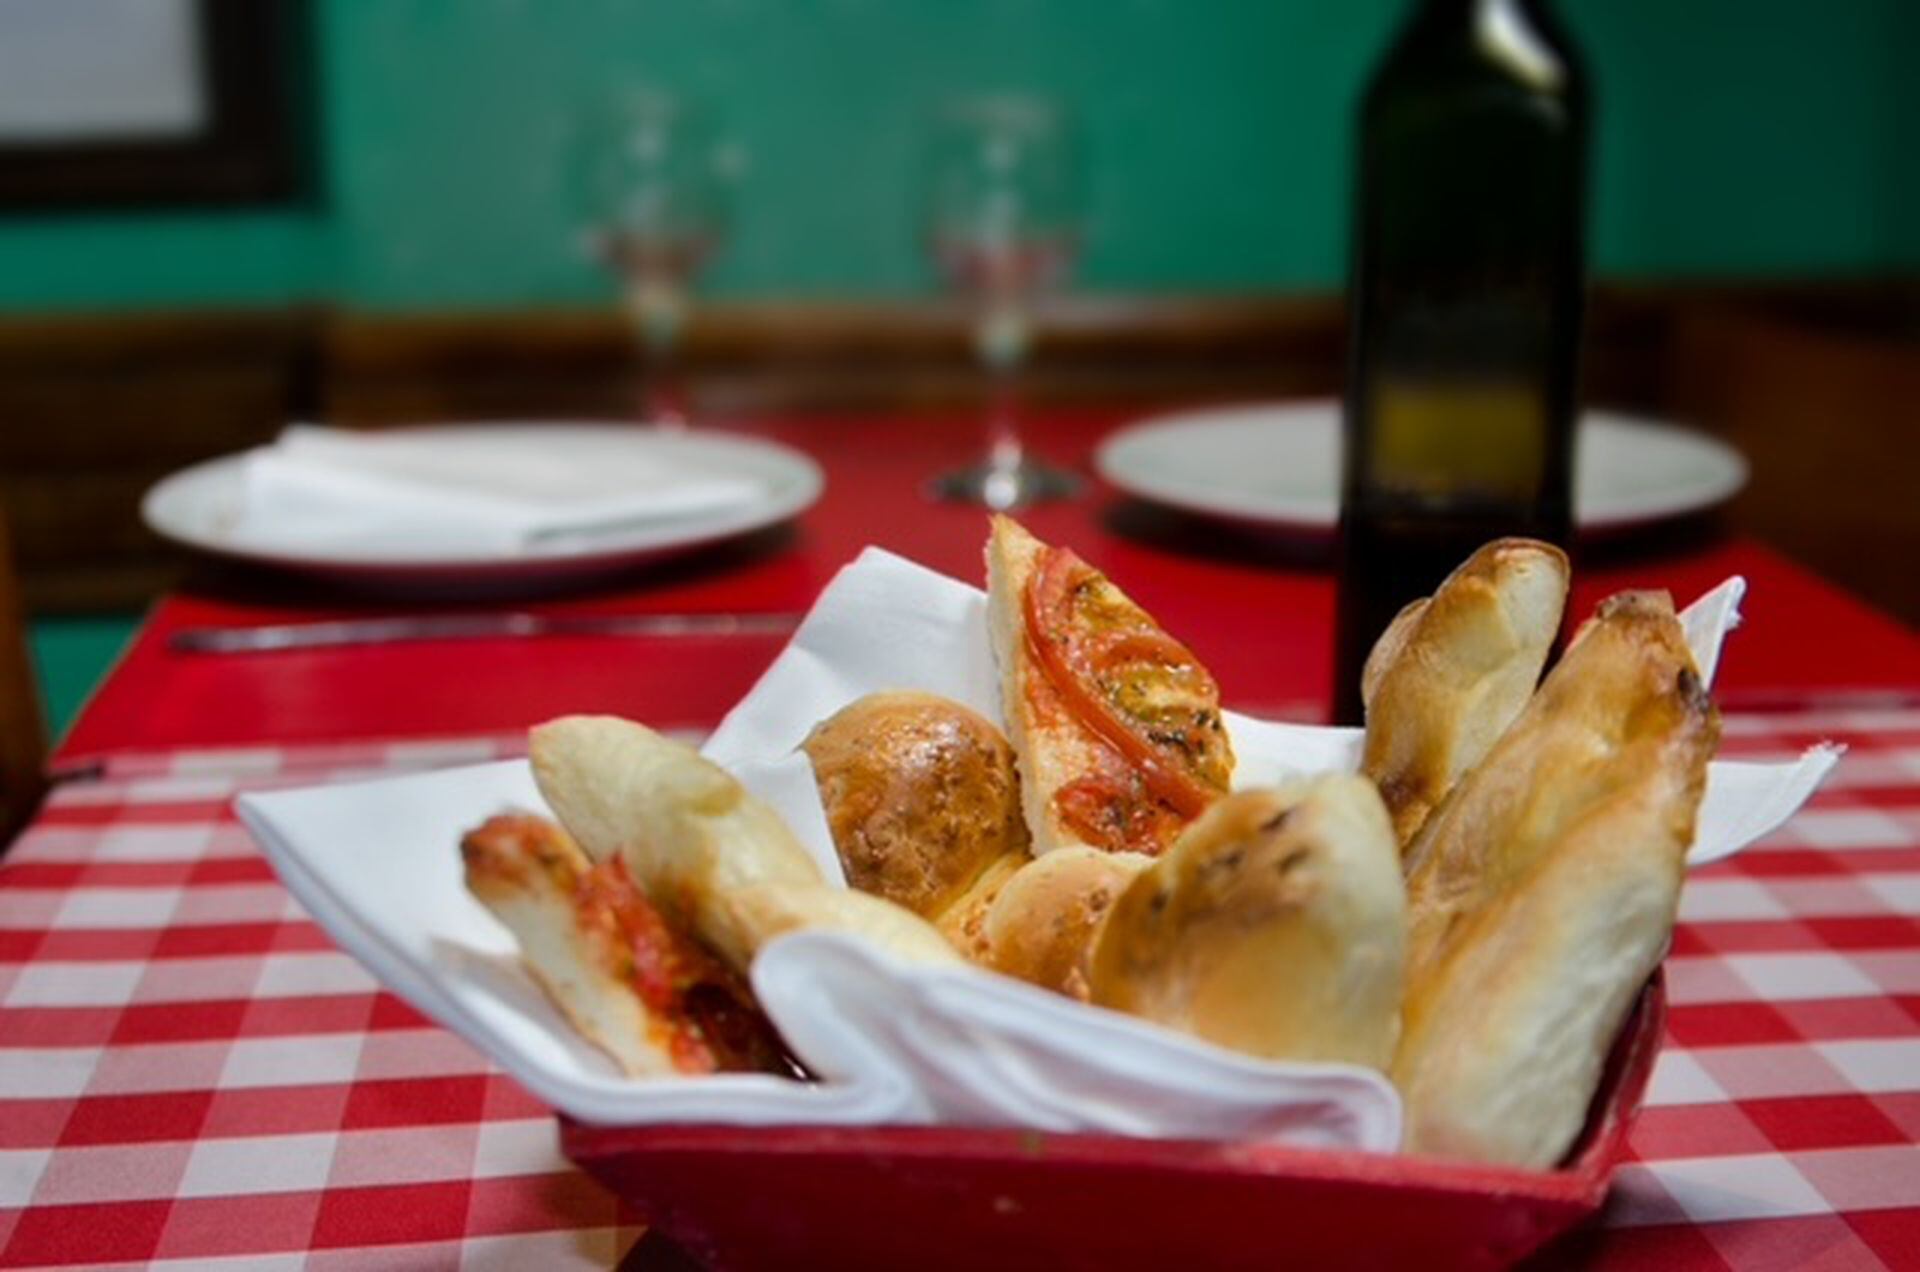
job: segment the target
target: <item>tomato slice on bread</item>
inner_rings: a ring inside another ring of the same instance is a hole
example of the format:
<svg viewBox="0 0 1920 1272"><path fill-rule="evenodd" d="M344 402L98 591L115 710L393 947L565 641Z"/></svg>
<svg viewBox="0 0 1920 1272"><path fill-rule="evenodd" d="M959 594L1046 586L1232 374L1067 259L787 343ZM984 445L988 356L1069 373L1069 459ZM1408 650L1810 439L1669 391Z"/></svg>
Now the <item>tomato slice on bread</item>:
<svg viewBox="0 0 1920 1272"><path fill-rule="evenodd" d="M595 864L555 822L529 813L504 813L467 833L461 844L468 889L513 932L533 974L576 1027L633 1074L647 1076L735 1071L791 1072L783 1046L742 979L691 936L671 926L635 883L618 857Z"/></svg>
<svg viewBox="0 0 1920 1272"><path fill-rule="evenodd" d="M1230 787L1234 757L1220 717L1218 684L1196 656L1099 572L1069 549L1041 544L1009 520L999 519L989 553L996 652L1000 655L1009 730L1023 761L1022 782L1035 784L1027 808L1039 850L1078 842L1111 850L1157 853Z"/></svg>
<svg viewBox="0 0 1920 1272"><path fill-rule="evenodd" d="M1218 687L1194 655L1069 549L1049 547L1025 588L1026 636L1039 665L1076 720L1120 753L1141 775L1150 792L1185 818L1194 818L1225 791L1232 765L1217 707Z"/></svg>

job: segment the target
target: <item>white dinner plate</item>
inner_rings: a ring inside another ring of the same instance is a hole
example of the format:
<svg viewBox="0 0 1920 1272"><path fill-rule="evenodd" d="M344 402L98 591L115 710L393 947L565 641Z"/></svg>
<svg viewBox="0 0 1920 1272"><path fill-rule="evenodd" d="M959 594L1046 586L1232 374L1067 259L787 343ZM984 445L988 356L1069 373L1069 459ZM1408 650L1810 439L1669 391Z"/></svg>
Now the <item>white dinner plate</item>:
<svg viewBox="0 0 1920 1272"><path fill-rule="evenodd" d="M1295 531L1329 534L1337 524L1341 457L1340 407L1331 400L1193 410L1144 420L1106 438L1095 457L1098 470L1110 484L1136 497L1204 516ZM1577 433L1574 502L1576 524L1584 534L1612 532L1709 509L1731 497L1746 483L1748 468L1740 454L1722 442L1685 429L1602 411L1586 412Z"/></svg>
<svg viewBox="0 0 1920 1272"><path fill-rule="evenodd" d="M150 489L142 503L146 525L165 538L210 554L368 584L461 589L567 580L647 563L779 524L809 507L820 496L824 477L815 461L790 448L766 440L709 430L666 433L632 424L558 422L469 424L408 429L413 446L447 447L450 455L472 445L502 440L523 445L530 440L591 472L595 465L636 458L691 465L705 475L746 478L762 488L759 497L719 508L610 527L604 532L533 541L515 550L438 539L426 543L407 536L359 538L349 542L252 533L243 517L247 453L214 459L171 475Z"/></svg>

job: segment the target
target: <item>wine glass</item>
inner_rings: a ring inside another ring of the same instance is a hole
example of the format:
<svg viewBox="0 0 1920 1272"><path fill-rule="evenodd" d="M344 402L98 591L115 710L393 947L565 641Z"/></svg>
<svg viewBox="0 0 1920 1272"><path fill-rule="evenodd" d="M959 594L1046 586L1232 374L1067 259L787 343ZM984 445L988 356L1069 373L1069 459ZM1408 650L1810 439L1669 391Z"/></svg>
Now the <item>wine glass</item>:
<svg viewBox="0 0 1920 1272"><path fill-rule="evenodd" d="M696 101L649 88L637 88L608 101L587 122L579 153L578 187L592 254L619 280L624 304L648 367L642 411L646 422L672 430L686 427L687 417L681 382L680 342L695 281L721 243L728 212L719 134L710 114Z"/></svg>
<svg viewBox="0 0 1920 1272"><path fill-rule="evenodd" d="M939 112L928 139L924 223L928 244L940 274L971 306L975 352L990 379L986 456L968 467L936 477L929 487L934 497L976 503L999 511L1077 493L1083 483L1073 474L1038 462L1025 452L1020 436L1018 381L1030 346L1034 307L1039 297L1065 279L1079 244L1082 223L1079 160L1072 122L1061 107L1045 98L993 94L954 101Z"/></svg>

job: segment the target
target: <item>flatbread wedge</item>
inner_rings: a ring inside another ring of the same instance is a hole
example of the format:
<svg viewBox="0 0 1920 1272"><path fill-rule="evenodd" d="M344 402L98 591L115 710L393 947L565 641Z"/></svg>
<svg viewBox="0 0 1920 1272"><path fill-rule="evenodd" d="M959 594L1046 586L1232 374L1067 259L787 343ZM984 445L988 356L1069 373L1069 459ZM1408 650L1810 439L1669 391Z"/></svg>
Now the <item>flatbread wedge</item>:
<svg viewBox="0 0 1920 1272"><path fill-rule="evenodd" d="M1045 545L1009 518L995 517L987 549L990 634L1000 676L1004 722L1017 759L1023 807L1036 856L1074 845L1155 855L1166 849L1190 823L1230 789L1234 755L1221 718L1219 686L1198 659L1104 576L1066 549Z"/></svg>
<svg viewBox="0 0 1920 1272"><path fill-rule="evenodd" d="M619 859L595 865L555 823L530 813L499 814L462 837L461 850L467 887L514 935L529 970L577 1029L633 1076L691 1075L719 1071L790 1072L782 1045L741 979L695 942L669 926L628 878Z"/></svg>

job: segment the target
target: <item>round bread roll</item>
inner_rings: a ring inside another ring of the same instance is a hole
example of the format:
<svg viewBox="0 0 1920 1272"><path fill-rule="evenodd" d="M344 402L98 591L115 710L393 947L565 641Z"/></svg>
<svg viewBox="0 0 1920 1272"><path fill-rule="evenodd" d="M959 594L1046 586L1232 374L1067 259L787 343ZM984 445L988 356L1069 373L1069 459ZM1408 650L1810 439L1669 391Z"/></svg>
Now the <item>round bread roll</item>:
<svg viewBox="0 0 1920 1272"><path fill-rule="evenodd" d="M1012 749L994 724L958 703L922 692L889 692L861 697L816 727L802 745L813 766L830 831L850 885L937 921L1003 858L1026 856L1028 843Z"/></svg>
<svg viewBox="0 0 1920 1272"><path fill-rule="evenodd" d="M1034 861L1023 849L992 860L977 879L944 908L928 917L948 941L970 961L981 966L992 966L987 930L988 918L1001 892Z"/></svg>
<svg viewBox="0 0 1920 1272"><path fill-rule="evenodd" d="M1027 863L1000 888L983 915L981 949L968 955L996 971L1086 1002L1090 997L1086 968L1096 937L1116 899L1154 859L1139 853L1117 853L1086 846L1064 847Z"/></svg>

